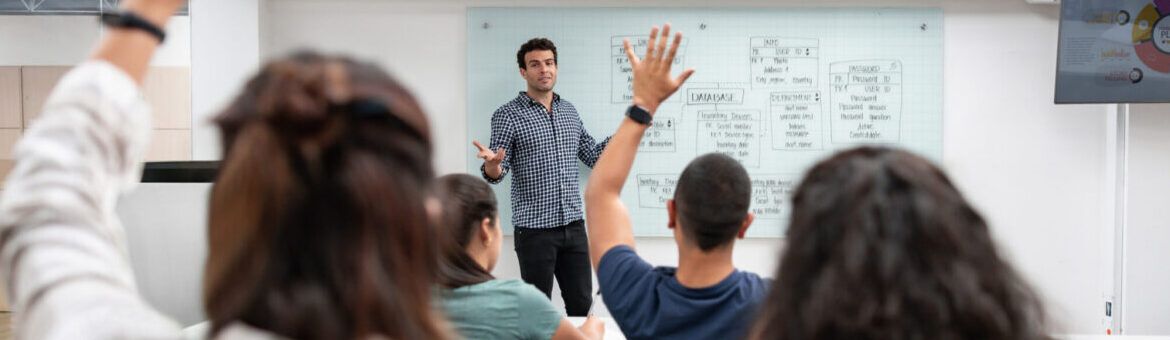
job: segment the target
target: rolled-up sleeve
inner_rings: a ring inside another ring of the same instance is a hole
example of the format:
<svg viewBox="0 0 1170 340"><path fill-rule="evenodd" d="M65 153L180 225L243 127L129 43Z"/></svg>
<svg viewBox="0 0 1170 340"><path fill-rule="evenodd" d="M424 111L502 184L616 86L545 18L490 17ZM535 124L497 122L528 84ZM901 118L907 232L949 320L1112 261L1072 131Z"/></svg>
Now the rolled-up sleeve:
<svg viewBox="0 0 1170 340"><path fill-rule="evenodd" d="M17 339L181 338L182 332L177 324L149 307L138 293L125 248L123 230L114 211L118 196L139 182L142 160L149 142L150 110L133 80L121 70L104 61L90 61L76 67L63 78L50 95L41 115L14 148L15 166L0 197L0 269L14 313L13 323Z"/></svg>
<svg viewBox="0 0 1170 340"><path fill-rule="evenodd" d="M510 170L511 166L511 161L514 151L512 149L513 135L515 131L510 112L500 109L493 113L491 121L491 137L489 145L489 149L493 151L498 152L500 148L504 149L504 158L501 163L502 170L498 178L493 178L488 175L485 168L486 164L481 165L481 174L485 180L492 184L498 184L504 179Z"/></svg>

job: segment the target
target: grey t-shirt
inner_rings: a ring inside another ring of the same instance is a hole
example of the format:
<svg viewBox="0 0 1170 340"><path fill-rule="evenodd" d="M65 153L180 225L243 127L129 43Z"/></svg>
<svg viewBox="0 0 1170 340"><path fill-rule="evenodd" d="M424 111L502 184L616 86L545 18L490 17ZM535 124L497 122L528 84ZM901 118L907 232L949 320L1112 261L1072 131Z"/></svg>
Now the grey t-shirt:
<svg viewBox="0 0 1170 340"><path fill-rule="evenodd" d="M563 317L555 308L545 295L534 287L519 280L511 279L496 279L473 285L461 287L453 290L445 290L439 293L441 306L449 319L461 335L468 339L551 339Z"/></svg>

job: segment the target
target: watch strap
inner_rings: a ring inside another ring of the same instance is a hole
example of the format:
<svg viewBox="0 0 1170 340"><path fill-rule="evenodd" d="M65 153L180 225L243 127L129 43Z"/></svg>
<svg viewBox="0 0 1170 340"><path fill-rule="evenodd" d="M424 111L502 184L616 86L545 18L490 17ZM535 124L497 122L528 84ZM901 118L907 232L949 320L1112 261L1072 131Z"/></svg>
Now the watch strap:
<svg viewBox="0 0 1170 340"><path fill-rule="evenodd" d="M157 38L160 44L165 41L166 35L163 29L140 16L130 11L116 11L114 12L105 12L101 14L101 22L108 26L114 27L138 29L146 32Z"/></svg>

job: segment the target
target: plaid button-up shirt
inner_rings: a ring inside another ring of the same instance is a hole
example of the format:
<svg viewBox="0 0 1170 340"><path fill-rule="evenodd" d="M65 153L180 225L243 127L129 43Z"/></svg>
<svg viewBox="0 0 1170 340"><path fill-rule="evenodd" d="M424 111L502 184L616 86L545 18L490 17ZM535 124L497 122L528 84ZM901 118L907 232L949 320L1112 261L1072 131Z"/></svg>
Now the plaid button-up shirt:
<svg viewBox="0 0 1170 340"><path fill-rule="evenodd" d="M582 218L582 200L579 188L577 159L590 167L594 166L610 138L599 143L587 132L574 106L554 93L551 113L543 105L521 92L518 96L495 111L492 115L490 149L495 151L502 147L506 150L502 165L503 171L499 178L490 178L481 165L481 173L488 182L496 185L509 173L514 174L510 193L513 211L513 225L522 228L550 228L564 225Z"/></svg>

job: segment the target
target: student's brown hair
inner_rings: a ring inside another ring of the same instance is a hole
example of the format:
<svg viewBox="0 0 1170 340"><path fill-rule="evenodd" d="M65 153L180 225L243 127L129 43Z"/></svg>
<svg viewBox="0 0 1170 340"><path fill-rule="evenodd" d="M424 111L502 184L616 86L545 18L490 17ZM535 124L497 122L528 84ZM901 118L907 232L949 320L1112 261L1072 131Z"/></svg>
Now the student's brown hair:
<svg viewBox="0 0 1170 340"><path fill-rule="evenodd" d="M302 52L266 65L216 120L222 132L223 162L211 195L208 262L205 269L204 304L214 334L233 323L242 323L289 338L304 339L352 339L378 336L399 339L447 338L445 324L432 307L429 296L436 279L437 251L425 201L432 187L431 142L426 117L411 94L377 66L344 58Z"/></svg>
<svg viewBox="0 0 1170 340"><path fill-rule="evenodd" d="M482 221L486 218L493 223L498 217L497 202L491 188L484 180L465 174L451 174L438 178L436 194L443 203L444 217L442 225L439 229L443 239L442 254L442 264L439 269L439 281L444 287L452 289L484 282L494 279L488 270L475 261L467 252L467 247L479 232Z"/></svg>
<svg viewBox="0 0 1170 340"><path fill-rule="evenodd" d="M793 209L782 258L769 297L760 305L761 312L750 338L754 339L1046 339L1043 311L1038 297L1020 275L998 253L983 217L969 204L942 171L924 159L904 151L877 147L863 147L844 151L812 167L798 187L793 200Z"/></svg>

